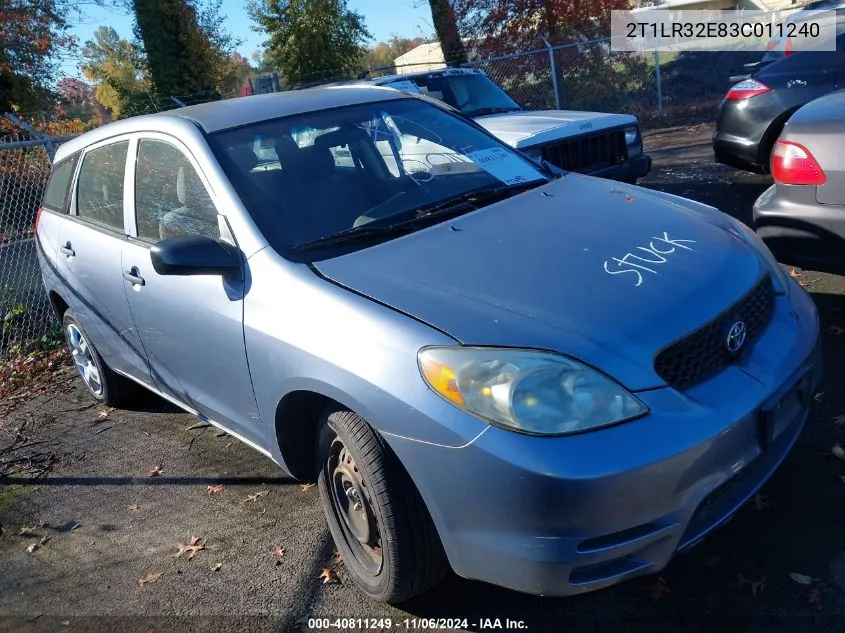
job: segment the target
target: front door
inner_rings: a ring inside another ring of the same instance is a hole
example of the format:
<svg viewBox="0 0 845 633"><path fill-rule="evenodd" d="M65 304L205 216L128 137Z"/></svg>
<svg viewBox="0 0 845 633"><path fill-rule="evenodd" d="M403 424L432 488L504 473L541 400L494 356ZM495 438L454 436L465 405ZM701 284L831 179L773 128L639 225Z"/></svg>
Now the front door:
<svg viewBox="0 0 845 633"><path fill-rule="evenodd" d="M152 379L159 389L253 443L264 444L246 356L243 327L243 302L245 285L242 279L226 279L216 275L164 276L157 274L151 265L150 248L160 239L182 235L204 235L218 239L230 236L221 234L220 225L225 226L192 160L175 139L163 135L140 139L133 149L135 169L134 192L134 226L129 230L133 234L123 247L121 262L130 309L148 357Z"/></svg>

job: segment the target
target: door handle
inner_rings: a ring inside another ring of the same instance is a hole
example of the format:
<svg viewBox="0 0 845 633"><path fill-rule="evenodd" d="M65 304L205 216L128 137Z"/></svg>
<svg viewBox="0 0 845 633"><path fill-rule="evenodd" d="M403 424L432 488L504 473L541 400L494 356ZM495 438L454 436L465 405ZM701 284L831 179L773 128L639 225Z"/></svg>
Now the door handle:
<svg viewBox="0 0 845 633"><path fill-rule="evenodd" d="M130 270L123 272L123 278L134 285L138 285L142 286L145 285L145 281L143 277L140 276L138 267L133 266Z"/></svg>
<svg viewBox="0 0 845 633"><path fill-rule="evenodd" d="M72 248L71 242L70 244L69 240L66 244L60 247L61 252L68 257L72 257L75 256L75 252Z"/></svg>

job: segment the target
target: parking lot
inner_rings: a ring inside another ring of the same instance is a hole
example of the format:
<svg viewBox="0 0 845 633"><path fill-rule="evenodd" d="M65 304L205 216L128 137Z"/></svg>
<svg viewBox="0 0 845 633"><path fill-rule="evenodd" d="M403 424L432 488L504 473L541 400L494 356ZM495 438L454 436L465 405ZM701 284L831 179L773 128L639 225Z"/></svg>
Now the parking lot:
<svg viewBox="0 0 845 633"><path fill-rule="evenodd" d="M465 630L524 629L535 631L723 630L742 631L830 631L842 628L845 600L845 462L835 454L845 428L845 396L840 379L845 365L845 279L810 271L796 271L821 310L826 373L806 429L789 458L756 498L725 526L690 553L677 557L664 572L576 598L550 599L526 596L452 576L428 593L398 608L369 601L346 578L342 561L336 561L315 488L290 480L266 458L151 395L127 411L95 407L69 367L54 375L46 392L23 400L8 414L0 409L0 450L19 432L28 439L0 457L0 465L27 455L37 479L22 471L0 480L0 616L0 630L244 630L309 631L309 618L347 618L340 630L381 630L389 617L393 628L430 631L426 618L466 620ZM656 163L644 185L711 204L746 222L753 202L770 180L712 163L711 124L688 124L647 133L644 144Z"/></svg>

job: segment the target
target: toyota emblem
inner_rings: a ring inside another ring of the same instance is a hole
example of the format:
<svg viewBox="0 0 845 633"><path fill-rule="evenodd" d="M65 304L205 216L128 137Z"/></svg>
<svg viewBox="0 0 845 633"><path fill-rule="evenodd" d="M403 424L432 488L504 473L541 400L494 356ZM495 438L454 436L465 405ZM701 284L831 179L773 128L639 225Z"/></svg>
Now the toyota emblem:
<svg viewBox="0 0 845 633"><path fill-rule="evenodd" d="M745 323L742 321L737 321L729 329L726 339L726 346L728 351L732 354L737 354L742 348L746 340L747 330Z"/></svg>

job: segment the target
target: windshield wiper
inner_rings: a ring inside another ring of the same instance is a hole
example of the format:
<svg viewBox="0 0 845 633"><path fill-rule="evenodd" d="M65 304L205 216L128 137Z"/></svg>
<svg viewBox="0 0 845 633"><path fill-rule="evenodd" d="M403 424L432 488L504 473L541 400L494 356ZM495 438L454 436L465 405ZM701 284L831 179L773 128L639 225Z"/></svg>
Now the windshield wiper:
<svg viewBox="0 0 845 633"><path fill-rule="evenodd" d="M511 112L522 110L518 107L486 107L467 111L464 114L472 117Z"/></svg>
<svg viewBox="0 0 845 633"><path fill-rule="evenodd" d="M401 233L411 230L417 225L433 218L453 214L459 214L478 209L499 199L505 198L525 190L544 184L549 181L540 179L527 182L498 187L478 189L449 198L427 207L417 209L412 217L392 224L377 224L369 223L343 230L328 236L302 243L292 247L291 251L301 251L363 238Z"/></svg>

